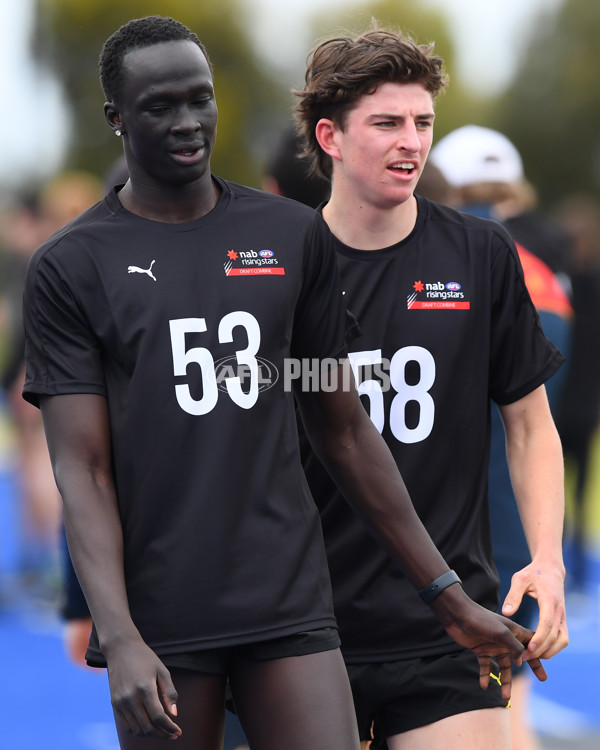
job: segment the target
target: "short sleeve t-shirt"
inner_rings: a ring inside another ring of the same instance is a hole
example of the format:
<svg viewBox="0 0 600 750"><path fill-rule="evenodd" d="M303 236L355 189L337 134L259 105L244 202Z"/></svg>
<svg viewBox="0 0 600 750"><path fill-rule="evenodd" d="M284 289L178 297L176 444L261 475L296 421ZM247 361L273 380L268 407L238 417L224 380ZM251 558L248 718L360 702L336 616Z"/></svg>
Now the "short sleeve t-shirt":
<svg viewBox="0 0 600 750"><path fill-rule="evenodd" d="M562 354L544 337L537 313L526 290L516 248L501 225L462 214L418 197L418 219L411 234L395 246L373 251L355 250L335 240L345 304L358 320L362 333L348 348L362 401L391 450L420 517L448 564L457 571L468 594L485 607L496 610L498 581L491 551L487 489L491 399L502 405L514 402L544 383L562 363ZM342 497L310 450L304 460L310 488L320 509L334 593L334 604L346 662L383 661L449 652L457 648L396 563L372 537Z"/></svg>
<svg viewBox="0 0 600 750"><path fill-rule="evenodd" d="M125 577L132 618L146 642L160 654L238 644L286 635L310 628L335 625L328 572L318 514L302 472L293 397L283 386L287 359L344 356L346 320L330 233L318 213L300 204L217 179L222 194L214 210L191 224L166 224L144 219L123 209L115 191L37 249L29 268L24 301L27 370L23 396L34 404L44 395L88 393L105 395L109 409L115 480L124 535ZM103 663L94 633L88 654L92 663Z"/></svg>

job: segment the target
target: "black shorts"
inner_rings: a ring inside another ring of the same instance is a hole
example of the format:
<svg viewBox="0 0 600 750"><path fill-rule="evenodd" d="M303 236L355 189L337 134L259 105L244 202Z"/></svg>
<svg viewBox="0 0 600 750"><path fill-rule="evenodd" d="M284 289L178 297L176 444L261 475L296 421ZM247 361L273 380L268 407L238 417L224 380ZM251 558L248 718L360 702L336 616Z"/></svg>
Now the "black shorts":
<svg viewBox="0 0 600 750"><path fill-rule="evenodd" d="M391 662L363 664L351 664L347 666L353 693L361 741L370 740L372 723L374 728L373 750L379 747L385 747L385 738L423 726L453 715L473 710L507 706L508 702L502 699L499 667L494 661L488 690L483 691L479 684L479 665L476 657L469 649L450 654Z"/></svg>
<svg viewBox="0 0 600 750"><path fill-rule="evenodd" d="M322 628L267 640L227 647L164 655L159 656L167 668L182 668L205 673L225 675L229 673L231 662L243 659L259 661L311 654L336 649L341 645L337 628Z"/></svg>

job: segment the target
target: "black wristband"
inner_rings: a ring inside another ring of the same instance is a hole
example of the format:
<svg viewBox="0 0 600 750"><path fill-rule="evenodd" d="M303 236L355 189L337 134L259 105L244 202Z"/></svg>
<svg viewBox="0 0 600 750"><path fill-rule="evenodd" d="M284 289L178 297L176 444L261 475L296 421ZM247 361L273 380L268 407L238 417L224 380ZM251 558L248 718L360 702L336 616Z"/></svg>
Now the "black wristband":
<svg viewBox="0 0 600 750"><path fill-rule="evenodd" d="M429 604L444 590L455 583L462 583L462 581L454 570L448 570L430 583L429 585L419 591L419 595L425 603Z"/></svg>

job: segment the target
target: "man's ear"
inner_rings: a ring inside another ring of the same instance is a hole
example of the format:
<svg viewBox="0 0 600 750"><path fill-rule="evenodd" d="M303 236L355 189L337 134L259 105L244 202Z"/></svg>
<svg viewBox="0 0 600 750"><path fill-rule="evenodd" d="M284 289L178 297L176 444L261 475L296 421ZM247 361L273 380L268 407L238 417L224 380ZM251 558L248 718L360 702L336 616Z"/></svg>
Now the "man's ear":
<svg viewBox="0 0 600 750"><path fill-rule="evenodd" d="M315 129L315 136L322 150L333 159L341 160L341 153L337 143L337 135L340 131L331 119L323 118L317 122Z"/></svg>
<svg viewBox="0 0 600 750"><path fill-rule="evenodd" d="M114 104L110 102L106 102L104 105L104 114L107 122L109 126L115 133L122 134L123 130L123 126L121 120L120 115Z"/></svg>

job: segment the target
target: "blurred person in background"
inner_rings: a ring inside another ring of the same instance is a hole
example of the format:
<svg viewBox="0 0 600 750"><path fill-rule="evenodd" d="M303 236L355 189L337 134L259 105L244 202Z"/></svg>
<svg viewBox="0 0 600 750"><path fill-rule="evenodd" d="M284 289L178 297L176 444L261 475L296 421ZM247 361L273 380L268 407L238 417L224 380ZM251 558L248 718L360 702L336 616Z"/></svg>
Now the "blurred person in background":
<svg viewBox="0 0 600 750"><path fill-rule="evenodd" d="M329 197L330 187L328 181L321 177L310 173L309 165L302 152L302 141L292 121L278 135L273 149L268 158L262 181L262 188L268 192L293 199L315 208L325 201Z"/></svg>
<svg viewBox="0 0 600 750"><path fill-rule="evenodd" d="M506 226L505 216L509 205L515 206L524 189L533 190L525 180L522 158L513 143L501 132L475 125L466 125L445 136L432 149L430 159L432 165L440 170L450 187L452 204L465 213L497 221ZM518 227L528 227L519 235L528 237L535 250L509 230L515 241L528 290L540 315L545 333L563 354L569 355L573 321L573 312L568 295L570 262L565 259L571 255L571 243L565 231L555 222L541 214L529 211L520 213ZM552 391L552 411L554 417L564 385L568 367L563 367L546 382L546 391ZM552 259L554 268L546 261Z"/></svg>
<svg viewBox="0 0 600 750"><path fill-rule="evenodd" d="M575 473L573 515L568 517L571 527L567 529L568 538L567 555L569 577L568 582L574 591L585 591L589 578L586 568L586 501L600 504L600 498L587 495L591 454L594 438L597 434L600 421L600 349L598 345L600 330L600 205L596 197L586 194L577 194L566 197L558 206L554 216L571 238L573 251L570 272L574 318L573 335L564 391L558 408L557 423L565 454Z"/></svg>
<svg viewBox="0 0 600 750"><path fill-rule="evenodd" d="M58 498L51 476L48 472L49 460L44 446L46 463L39 466L34 459L37 455L39 415L32 414L29 405L23 403L20 397L23 365L23 345L21 300L26 267L32 253L43 238L40 219L38 194L34 191L17 197L3 209L0 221L0 287L2 316L1 365L1 381L3 401L3 413L8 428L10 451L10 471L16 483L15 518L17 522L15 552L15 585L7 596L18 596L26 592L40 603L51 598L52 578L56 570Z"/></svg>
<svg viewBox="0 0 600 750"><path fill-rule="evenodd" d="M101 193L101 183L94 175L80 171L73 171L60 174L48 181L33 199L19 201L2 221L3 255L12 259L12 273L3 280L3 299L9 302L11 323L2 377L2 385L6 395L9 419L14 428L17 478L22 519L23 557L22 565L26 592L39 603L54 606L59 592L59 540L61 521L61 505L52 471L39 410L24 401L21 396L24 379L24 339L22 327L21 300L26 269L30 258L37 246L66 223L97 201Z"/></svg>
<svg viewBox="0 0 600 750"><path fill-rule="evenodd" d="M515 179L507 184L508 190L492 208L492 217L503 223L517 242L543 261L556 275L568 295L572 295L570 277L573 259L573 250L571 237L551 213L541 211L538 204L538 192L521 169L514 173Z"/></svg>
<svg viewBox="0 0 600 750"><path fill-rule="evenodd" d="M126 160L124 154L120 154L113 162L104 176L103 183L104 192L109 193L115 186L123 185L127 182L129 175Z"/></svg>
<svg viewBox="0 0 600 750"><path fill-rule="evenodd" d="M22 322L21 300L23 280L29 258L43 236L40 226L38 198L37 191L19 195L2 207L0 214L0 274L1 334L0 363L3 387L5 391L15 377L13 371L20 368L22 357L15 356L14 352L18 347L16 342L21 340Z"/></svg>
<svg viewBox="0 0 600 750"><path fill-rule="evenodd" d="M569 343L560 347L569 356L559 378L553 378L551 405L567 463L573 474L572 506L567 514L566 545L567 586L574 591L585 591L588 578L586 571L585 503L590 461L590 451L600 418L600 349L589 344L597 339L600 319L600 212L597 200L589 195L572 195L565 198L551 214L539 211L536 188L527 180L514 145L505 143L505 152L509 147L514 150L505 182L494 188L496 201L485 209L488 214L505 225L518 243L546 263L554 273L568 295L573 311L569 328ZM547 316L542 316L547 335L557 343L562 334ZM466 194L471 210L478 210L470 194ZM481 133L486 131L472 126L468 133ZM523 264L527 276L527 264L523 253Z"/></svg>
<svg viewBox="0 0 600 750"><path fill-rule="evenodd" d="M429 158L448 185L453 204L463 212L494 220L499 218L498 205L513 205L522 194L524 171L521 156L512 142L498 131L473 125L467 125L448 134L433 147ZM506 451L506 437L499 409L493 405L488 487L493 552L500 579L500 602L504 601L510 588L512 576L532 561L512 486ZM545 335L569 358L572 324L572 306L559 278L541 259L517 242L516 246L523 269L526 286L539 315ZM527 671L518 666L515 670L514 686L509 714L511 727L512 750L539 750L541 746L530 724L529 699L532 682ZM535 222L536 247L541 255L550 255L568 245L559 226L553 234L553 223L536 214ZM545 384L551 411L554 417L564 388L566 369L563 365ZM526 595L514 616L517 621L533 625L537 607L534 599ZM547 249L542 240L550 238Z"/></svg>
<svg viewBox="0 0 600 750"><path fill-rule="evenodd" d="M415 188L415 194L420 195L436 202L452 207L456 207L459 201L458 195L453 187L444 176L443 172L428 159L425 164L422 172Z"/></svg>

